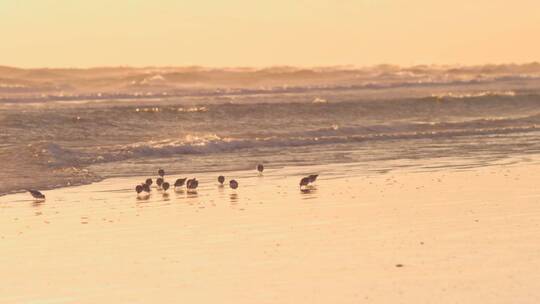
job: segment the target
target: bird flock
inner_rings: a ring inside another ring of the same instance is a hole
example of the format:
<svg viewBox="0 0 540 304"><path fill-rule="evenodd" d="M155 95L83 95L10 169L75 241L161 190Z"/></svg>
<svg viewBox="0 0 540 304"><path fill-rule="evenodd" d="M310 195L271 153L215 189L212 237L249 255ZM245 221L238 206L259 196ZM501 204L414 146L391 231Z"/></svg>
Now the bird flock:
<svg viewBox="0 0 540 304"><path fill-rule="evenodd" d="M196 178L189 179L185 178L178 178L174 184L174 190L177 192L181 192L185 190L189 193L195 193L199 183ZM148 178L145 182L138 185L136 185L135 189L138 196L143 197L149 196L153 182L152 178ZM170 184L165 181L165 173L164 169L158 169L158 176L159 176L156 180L156 186L158 190L162 190L164 194L167 194L167 190L170 188ZM238 188L240 183L233 179L229 181L229 187L234 190ZM218 181L221 186L223 186L225 182L225 177L221 175L218 177ZM261 175L264 169L263 164L260 164L256 167Z"/></svg>
<svg viewBox="0 0 540 304"><path fill-rule="evenodd" d="M181 192L186 191L189 193L196 193L199 183L196 178L178 178L173 185L175 192ZM135 186L135 190L138 197L144 198L150 195L153 182L153 178L147 178L144 182ZM165 181L165 169L159 169L155 183L158 190L162 191L164 195L168 195L167 191L169 190L171 186L169 182ZM299 184L301 192L309 192L312 188L319 175L314 174L302 178ZM36 201L44 201L46 196L37 190L27 189L27 190ZM238 181L231 179L229 182L229 187L234 190L238 189L239 185ZM223 186L225 182L225 177L221 174L217 179L220 186ZM264 168L263 164L258 164L257 169L259 176L262 176Z"/></svg>

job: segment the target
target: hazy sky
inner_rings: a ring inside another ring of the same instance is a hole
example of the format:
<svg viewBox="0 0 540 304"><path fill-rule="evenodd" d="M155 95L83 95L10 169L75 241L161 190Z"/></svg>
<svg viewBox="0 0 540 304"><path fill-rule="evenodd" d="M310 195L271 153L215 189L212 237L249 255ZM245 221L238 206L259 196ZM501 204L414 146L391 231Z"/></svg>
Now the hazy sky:
<svg viewBox="0 0 540 304"><path fill-rule="evenodd" d="M28 67L78 67L120 65L146 66L151 65L254 66L283 65L317 66L324 65L367 65L386 63L407 65L423 63L453 63L469 64L540 61L540 0L287 0L225 0L215 1L191 0L0 0L0 65Z"/></svg>

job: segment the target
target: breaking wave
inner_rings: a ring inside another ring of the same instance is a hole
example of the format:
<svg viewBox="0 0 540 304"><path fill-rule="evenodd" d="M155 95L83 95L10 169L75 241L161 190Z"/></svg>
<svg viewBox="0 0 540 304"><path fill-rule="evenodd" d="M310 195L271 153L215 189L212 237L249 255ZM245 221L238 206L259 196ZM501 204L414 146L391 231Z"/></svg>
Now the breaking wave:
<svg viewBox="0 0 540 304"><path fill-rule="evenodd" d="M351 144L374 141L389 141L419 139L448 139L461 136L494 136L504 134L533 132L540 130L540 115L534 115L516 118L503 118L483 119L460 122L442 122L438 123L428 122L385 124L352 127L348 126L342 127L335 125L317 129L245 138L221 137L215 134L189 135L182 138L132 143L131 144L96 147L89 149L75 149L65 148L55 143L47 143L36 146L38 153L49 165L58 166L77 166L142 158L153 158L176 157L192 155L206 155L233 152L241 150L258 150L262 149L284 151L291 147L307 147L317 145Z"/></svg>
<svg viewBox="0 0 540 304"><path fill-rule="evenodd" d="M104 102L47 101L32 103L0 102L0 163L4 164L0 178L14 181L12 185L0 184L0 194L33 185L55 187L62 183L89 182L101 177L152 173L155 166L164 164L175 170L210 170L241 167L249 162L265 160L286 165L294 163L364 162L382 154L387 159L402 159L407 157L426 158L471 153L488 157L540 151L540 96L537 91L540 87L528 82L526 89L492 86L479 86L470 91L452 87L434 88L428 84L440 81L470 83L474 80L457 77L448 80L432 76L412 81L421 71L406 73L389 67L387 72L369 72L386 81L383 85L393 87L416 81L425 85L422 92L405 85L407 94L390 90L378 90L384 95L368 95L383 82L356 84L314 83L299 89L303 84L296 86L256 86L249 88L210 90L210 95L194 97L169 97L152 100L131 99L127 100L111 99L105 94L99 96ZM150 77L146 83L166 83L181 76L161 72L145 74L138 82ZM298 72L295 77L320 77L316 72ZM366 92L354 91L354 86L367 88ZM339 75L357 75L342 70ZM445 73L462 73L449 70Z"/></svg>

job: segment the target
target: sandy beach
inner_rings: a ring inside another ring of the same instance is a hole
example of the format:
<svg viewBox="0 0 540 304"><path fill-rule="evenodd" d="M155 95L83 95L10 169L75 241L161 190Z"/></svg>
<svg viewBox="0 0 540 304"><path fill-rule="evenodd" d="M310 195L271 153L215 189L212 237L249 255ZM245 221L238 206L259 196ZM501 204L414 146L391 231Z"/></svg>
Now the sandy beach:
<svg viewBox="0 0 540 304"><path fill-rule="evenodd" d="M540 163L533 161L461 170L440 168L432 171L397 170L386 173L364 172L355 164L267 169L261 178L252 171L228 172L226 177L233 177L241 183L237 191L217 186L216 174L196 174L201 186L196 194L170 192L168 198L155 189L148 200L138 200L132 186L144 178L112 178L94 184L46 191L47 199L45 203L33 203L28 193L0 196L0 262L1 268L0 303L154 303L159 302L220 303L537 303L540 299L540 192L538 186ZM297 185L300 177L312 173L322 174L314 191L301 194Z"/></svg>
<svg viewBox="0 0 540 304"><path fill-rule="evenodd" d="M151 304L155 303L222 304L540 304L540 1L428 1L424 0L298 1L130 1L0 0L0 143L0 304ZM178 190L173 185L181 177L188 181Z"/></svg>

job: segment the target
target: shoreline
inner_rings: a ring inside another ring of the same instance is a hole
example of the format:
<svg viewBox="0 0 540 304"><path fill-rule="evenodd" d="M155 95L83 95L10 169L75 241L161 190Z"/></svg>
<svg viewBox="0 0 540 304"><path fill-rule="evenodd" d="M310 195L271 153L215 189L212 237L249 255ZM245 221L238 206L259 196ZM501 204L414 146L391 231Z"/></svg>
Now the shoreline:
<svg viewBox="0 0 540 304"><path fill-rule="evenodd" d="M80 303L163 302L181 299L191 302L282 303L357 303L361 301L380 303L410 302L419 303L509 303L536 303L540 297L540 275L533 271L540 266L540 243L537 220L540 215L540 193L535 184L540 176L540 161L536 159L527 163L502 164L474 169L437 169L430 171L403 170L366 174L364 164L341 164L274 169L268 168L260 178L254 170L230 172L225 176L241 182L237 191L217 186L217 173L198 174L200 188L196 194L170 192L168 196L154 189L148 200L138 200L133 187L142 177L112 178L96 183L47 191L47 201L35 204L26 192L0 197L0 246L5 249L0 257L6 282L0 286L0 303L27 302L75 302ZM314 191L306 193L299 191L298 180L309 173L321 173ZM171 182L178 176L166 176Z"/></svg>
<svg viewBox="0 0 540 304"><path fill-rule="evenodd" d="M419 172L440 170L480 169L486 167L524 163L531 163L540 162L540 158L532 157L528 155L517 155L513 157L497 158L489 160L474 160L455 157L428 159L424 159L425 166L419 162L415 163L407 163L411 160L403 160L406 164L402 166L392 167L393 163L400 159L376 162L370 161L366 163L364 175L371 173L383 173L405 171L410 171ZM33 185L18 189L11 189L4 191L0 191L0 198L2 197L16 194L25 193L27 188L43 191L50 191L72 187L90 185L110 179L114 179L118 178L125 179L145 179L149 177L155 178L155 172L151 173L147 175L135 174L111 176L103 176L97 172L91 170L92 166L86 166L81 168L71 167L47 169L48 170L55 170L59 172L72 171L78 172L79 176L75 175L63 176L56 174L50 175L59 182L54 185ZM365 163L353 162L333 162L321 165L307 164L285 164L275 167L270 166L270 170L276 170L309 171L309 168L328 167L340 167L350 165L355 166ZM206 175L211 174L225 174L233 172L255 172L255 170L247 169L243 170L227 168L222 170L210 169L189 173ZM170 175L179 175L181 170L172 170ZM377 166L377 163L383 163L383 166ZM160 166L156 165L156 171ZM27 177L22 177L23 180Z"/></svg>

